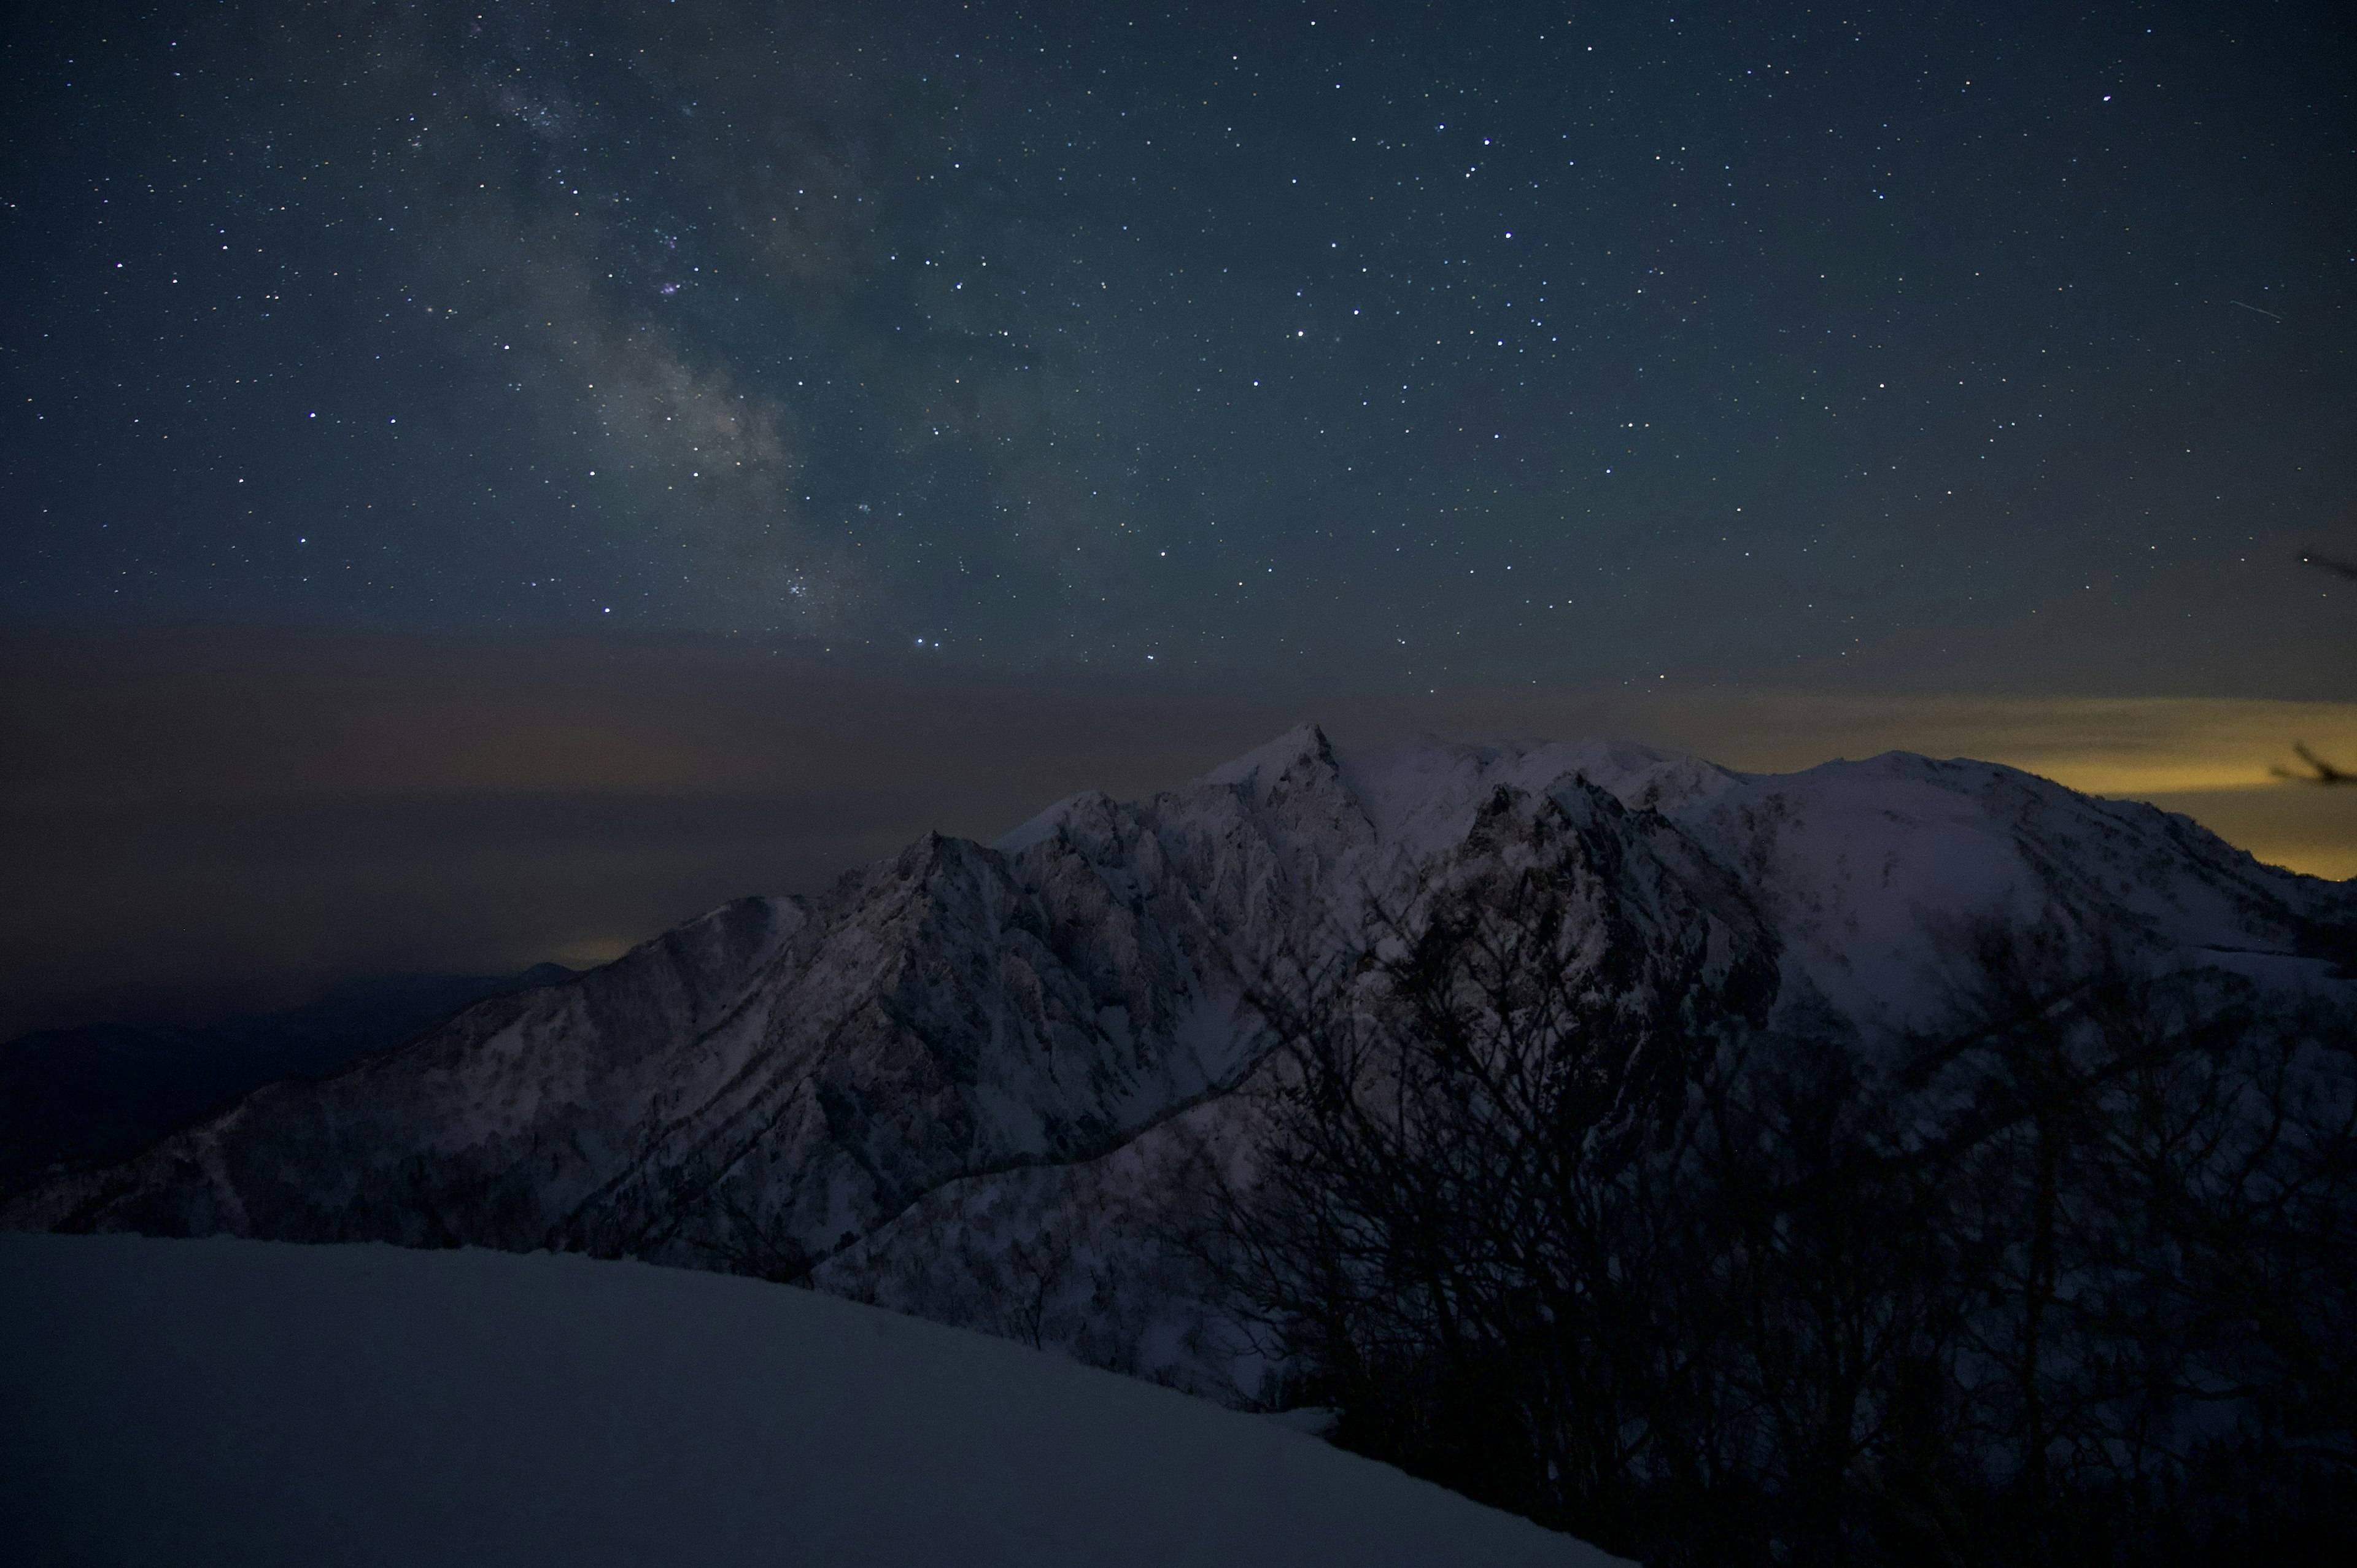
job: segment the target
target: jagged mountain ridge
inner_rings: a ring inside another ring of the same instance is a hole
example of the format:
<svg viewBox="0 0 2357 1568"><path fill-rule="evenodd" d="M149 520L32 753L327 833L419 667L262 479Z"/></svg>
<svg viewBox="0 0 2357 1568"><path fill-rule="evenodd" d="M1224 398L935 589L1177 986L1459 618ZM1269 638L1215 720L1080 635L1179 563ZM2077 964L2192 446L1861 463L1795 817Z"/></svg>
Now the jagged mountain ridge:
<svg viewBox="0 0 2357 1568"><path fill-rule="evenodd" d="M1457 747L1420 742L1387 755L1343 758L1341 773L1385 837L1430 872L1456 843L1477 836L1484 789L1528 800L1583 777L1607 780L1617 798L1651 807L1745 873L1738 880L1774 931L1776 1026L1797 1033L1848 1030L1862 1049L1937 1024L1970 976L1970 939L1984 921L2026 933L2040 928L2160 971L2186 965L2232 968L2278 992L2348 988L2346 929L2357 889L2261 866L2188 821L2140 805L2093 800L2007 768L1894 755L1792 775L1750 778L1634 746ZM1266 1366L1224 1319L1212 1283L1165 1243L1172 1199L1198 1158L1246 1169L1261 1130L1249 1091L1191 1108L1096 1160L977 1176L950 1182L816 1268L820 1287L905 1312L1064 1348L1086 1361L1167 1380L1218 1397L1253 1399Z"/></svg>
<svg viewBox="0 0 2357 1568"><path fill-rule="evenodd" d="M2104 932L2161 962L2183 956L2235 963L2278 984L2323 984L2353 890L2271 869L2152 808L2093 800L2006 768L1892 756L1787 776L1743 776L1679 755L1597 743L1470 746L1427 739L1380 751L1342 753L1308 725L1183 788L1135 804L1076 795L990 846L933 835L807 899L743 899L575 982L480 1004L430 1036L321 1081L275 1085L111 1170L58 1175L8 1203L14 1226L572 1250L791 1276L932 1316L1067 1343L1089 1359L1188 1378L1216 1359L1189 1346L1183 1286L1153 1254L1150 1213L1179 1148L1250 1138L1232 1091L1255 1066L1256 1036L1238 996L1279 957L1313 960L1353 940L1364 903L1540 860L1569 883L1583 922L1578 962L1699 1025L1831 1020L1865 1041L1919 1021L1938 1004L1941 945L1964 922L2057 920ZM1030 1278L1028 1316L1007 1321L1008 1265Z"/></svg>
<svg viewBox="0 0 2357 1568"><path fill-rule="evenodd" d="M1281 948L1331 944L1369 887L1393 885L1416 860L1393 852L1353 798L1322 735L1305 729L1223 773L1141 805L1079 796L996 849L932 834L892 861L852 873L817 900L743 900L668 934L580 982L475 1008L432 1037L320 1084L274 1086L118 1170L56 1185L43 1197L51 1223L171 1231L564 1248L739 1265L748 1236L780 1265L859 1234L947 1180L1008 1166L1091 1157L1229 1083L1251 1065L1235 1005L1240 988ZM1667 847L1689 864L1654 877L1621 875L1614 898L1700 875L1680 836L1584 785L1574 794L1617 861L1650 864Z"/></svg>

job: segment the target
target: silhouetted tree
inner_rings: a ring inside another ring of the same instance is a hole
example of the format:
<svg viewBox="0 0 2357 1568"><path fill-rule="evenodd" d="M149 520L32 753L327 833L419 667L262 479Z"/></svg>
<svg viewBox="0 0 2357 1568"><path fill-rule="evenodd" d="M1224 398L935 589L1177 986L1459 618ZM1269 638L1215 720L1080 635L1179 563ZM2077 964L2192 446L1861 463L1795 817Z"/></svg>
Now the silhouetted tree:
<svg viewBox="0 0 2357 1568"><path fill-rule="evenodd" d="M700 1248L726 1272L808 1288L813 1284L812 1273L820 1259L802 1245L782 1216L765 1216L717 1190L709 1200L727 1222L717 1240L699 1242Z"/></svg>
<svg viewBox="0 0 2357 1568"><path fill-rule="evenodd" d="M2277 778L2327 786L2357 783L2357 773L2343 770L2318 756L2302 741L2295 741L2293 748L2304 767L2297 770L2275 765L2269 771ZM2309 552L2300 556L2303 563L2341 577L2357 580L2357 565Z"/></svg>
<svg viewBox="0 0 2357 1568"><path fill-rule="evenodd" d="M2053 933L1977 938L1953 1025L1894 1050L1770 1034L1627 1000L1575 952L1560 884L1535 871L1377 923L1362 950L1261 1001L1287 1069L1266 1103L1271 1142L1258 1171L1216 1185L1213 1254L1243 1317L1293 1372L1287 1396L1338 1408L1336 1441L1652 1563L2024 1563L2256 1560L2269 1530L2352 1524L2352 1357L2357 1336L2357 1031L2345 1009L2267 1007L2248 983L2215 971L2158 976Z"/></svg>

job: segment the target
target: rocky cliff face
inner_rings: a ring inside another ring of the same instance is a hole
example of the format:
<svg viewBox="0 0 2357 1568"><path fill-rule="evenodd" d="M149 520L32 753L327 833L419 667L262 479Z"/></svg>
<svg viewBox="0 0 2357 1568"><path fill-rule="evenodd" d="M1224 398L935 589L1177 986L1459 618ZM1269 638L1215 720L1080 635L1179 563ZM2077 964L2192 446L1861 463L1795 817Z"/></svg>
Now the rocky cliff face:
<svg viewBox="0 0 2357 1568"><path fill-rule="evenodd" d="M1564 891L1569 964L1679 1029L1836 1028L1870 1046L1936 1011L1956 933L1977 923L2046 924L2164 961L2226 962L2276 986L2333 985L2340 931L2357 923L2352 890L2261 866L2178 817L2083 798L2012 769L1895 756L1782 777L1740 777L1692 758L1604 744L1469 746L1431 740L1343 756L1307 726L1182 789L1132 805L1089 794L1068 799L991 847L934 835L808 899L743 899L574 982L481 1003L431 1036L320 1081L278 1084L110 1169L52 1173L7 1202L10 1226L571 1250L790 1277L936 1317L1065 1346L1094 1361L1204 1386L1247 1365L1211 1337L1184 1262L1157 1244L1158 1215L1187 1157L1248 1158L1254 1122L1247 1085L1266 1047L1243 996L1277 972L1350 949L1372 900L1394 913L1534 867Z"/></svg>

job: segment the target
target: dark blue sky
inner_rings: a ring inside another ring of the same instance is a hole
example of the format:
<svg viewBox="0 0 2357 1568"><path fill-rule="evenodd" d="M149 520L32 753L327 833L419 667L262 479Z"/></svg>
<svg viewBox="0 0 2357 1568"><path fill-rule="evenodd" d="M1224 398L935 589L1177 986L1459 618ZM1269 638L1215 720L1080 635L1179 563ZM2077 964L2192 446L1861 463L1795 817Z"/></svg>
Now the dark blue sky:
<svg viewBox="0 0 2357 1568"><path fill-rule="evenodd" d="M336 976L594 961L731 895L809 890L931 828L988 839L1076 788L1147 793L1310 717L1347 742L1400 732L1616 734L1768 769L1897 747L1986 757L2188 812L2269 859L2341 876L2357 870L2349 793L2270 780L2298 740L2357 767L2351 585L2299 554L2357 558L2357 117L2345 5L1562 6L569 4L14 7L0 36L0 726L12 765L0 772L0 1027L297 1002Z"/></svg>
<svg viewBox="0 0 2357 1568"><path fill-rule="evenodd" d="M1210 671L1396 689L1653 679L2340 695L2347 606L2296 562L2303 547L2357 553L2351 498L2357 148L2348 24L2295 6L1349 6L683 4L55 9L9 24L0 618L19 628L210 625L575 634L608 626L909 650L947 661Z"/></svg>

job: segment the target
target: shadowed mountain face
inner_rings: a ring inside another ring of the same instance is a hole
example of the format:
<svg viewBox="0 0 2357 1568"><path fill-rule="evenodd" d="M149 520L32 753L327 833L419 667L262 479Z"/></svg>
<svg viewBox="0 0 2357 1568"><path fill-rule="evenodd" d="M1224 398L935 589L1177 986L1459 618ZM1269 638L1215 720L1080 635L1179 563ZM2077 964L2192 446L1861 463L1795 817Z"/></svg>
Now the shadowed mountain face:
<svg viewBox="0 0 2357 1568"><path fill-rule="evenodd" d="M1372 902L1405 915L1534 872L1563 894L1565 961L1647 1024L1661 1050L1699 1049L1730 1031L1833 1029L1867 1050L1937 1012L1954 933L1976 923L2061 927L2159 963L2197 956L2286 988L2331 984L2334 932L2352 922L2352 889L2262 867L2179 818L2083 798L2008 768L1893 756L1788 776L1743 778L1684 757L1594 744L1471 747L1426 739L1388 752L1340 756L1307 726L1189 786L1134 805L1086 794L1061 802L992 847L934 835L808 899L747 899L711 913L584 977L481 1001L419 1040L322 1080L275 1084L123 1165L22 1188L4 1211L14 1227L573 1250L794 1278L926 1315L1062 1344L1100 1363L1211 1383L1183 1272L1152 1240L1178 1161L1206 1148L1247 1155L1254 1126L1245 1086L1267 1048L1243 996L1272 976L1351 950Z"/></svg>

